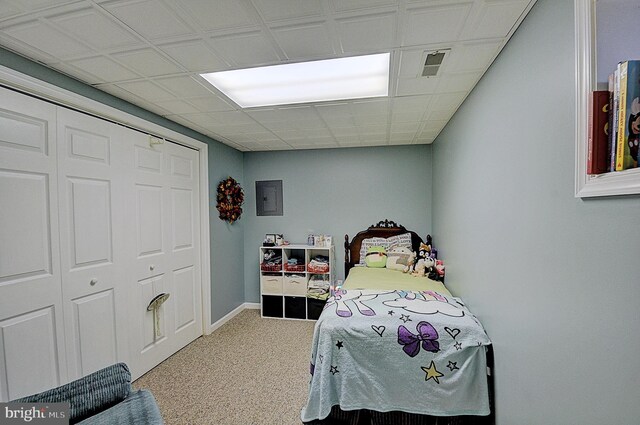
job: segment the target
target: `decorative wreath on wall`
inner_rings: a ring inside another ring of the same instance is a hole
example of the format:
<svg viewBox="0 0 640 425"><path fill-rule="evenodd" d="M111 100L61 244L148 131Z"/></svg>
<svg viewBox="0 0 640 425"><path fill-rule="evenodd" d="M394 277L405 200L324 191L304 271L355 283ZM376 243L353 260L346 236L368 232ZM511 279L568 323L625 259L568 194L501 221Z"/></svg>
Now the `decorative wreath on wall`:
<svg viewBox="0 0 640 425"><path fill-rule="evenodd" d="M242 208L241 206L244 200L244 195L243 190L237 181L231 177L229 177L219 182L217 189L217 209L219 212L219 219L227 221L231 224L235 221L239 219L242 213Z"/></svg>

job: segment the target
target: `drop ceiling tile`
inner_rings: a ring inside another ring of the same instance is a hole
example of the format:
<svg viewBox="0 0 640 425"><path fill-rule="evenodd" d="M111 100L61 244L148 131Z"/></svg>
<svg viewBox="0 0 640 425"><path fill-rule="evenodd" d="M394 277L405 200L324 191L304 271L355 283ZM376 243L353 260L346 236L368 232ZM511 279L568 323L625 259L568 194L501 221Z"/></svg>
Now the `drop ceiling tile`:
<svg viewBox="0 0 640 425"><path fill-rule="evenodd" d="M170 100L174 98L174 95L170 93L149 81L137 81L133 82L128 82L118 83L117 86L147 101L152 102L164 100Z"/></svg>
<svg viewBox="0 0 640 425"><path fill-rule="evenodd" d="M160 78L154 79L155 82L173 93L178 97L182 98L187 97L203 97L211 94L211 92L204 86L189 76L178 76L174 77Z"/></svg>
<svg viewBox="0 0 640 425"><path fill-rule="evenodd" d="M123 64L144 76L150 77L170 74L183 71L181 69L151 49L145 49L136 51L114 54L113 57Z"/></svg>
<svg viewBox="0 0 640 425"><path fill-rule="evenodd" d="M162 2L154 0L147 0L143 1L122 1L103 5L103 7L139 34L150 40L179 36L183 36L193 34L193 30Z"/></svg>
<svg viewBox="0 0 640 425"><path fill-rule="evenodd" d="M396 1L392 0L332 0L332 4L334 9L339 12L351 11L363 9L369 9L373 7L378 7L395 6Z"/></svg>
<svg viewBox="0 0 640 425"><path fill-rule="evenodd" d="M482 71L486 70L500 49L502 42L495 42L469 44L457 46L453 48L447 60L446 67L446 71L458 72L477 71Z"/></svg>
<svg viewBox="0 0 640 425"><path fill-rule="evenodd" d="M71 66L95 76L100 80L104 82L113 82L131 79L139 78L139 75L129 70L105 56L98 56L89 58L69 61L68 64Z"/></svg>
<svg viewBox="0 0 640 425"><path fill-rule="evenodd" d="M285 114L282 110L274 108L265 108L261 109L251 109L246 111L246 113L257 121L264 123L280 123L287 120L287 118Z"/></svg>
<svg viewBox="0 0 640 425"><path fill-rule="evenodd" d="M290 145L285 142L281 140L274 140L270 141L266 141L262 142L264 146L270 149L290 149L291 147Z"/></svg>
<svg viewBox="0 0 640 425"><path fill-rule="evenodd" d="M355 115L354 120L357 126L364 126L375 125L386 124L388 121L388 115Z"/></svg>
<svg viewBox="0 0 640 425"><path fill-rule="evenodd" d="M409 96L397 97L393 98L392 105L392 113L396 113L400 115L404 113L419 113L423 114L427 109L431 103L433 96L429 95L416 95L414 96Z"/></svg>
<svg viewBox="0 0 640 425"><path fill-rule="evenodd" d="M189 98L188 102L195 106L199 110L202 112L214 112L235 110L235 107L220 97L214 94L209 95L204 97L193 98Z"/></svg>
<svg viewBox="0 0 640 425"><path fill-rule="evenodd" d="M141 40L129 33L126 29L92 9L86 9L78 13L59 15L49 19L55 24L77 38L81 39L92 46L97 49L108 49L122 47L138 47L142 45Z"/></svg>
<svg viewBox="0 0 640 425"><path fill-rule="evenodd" d="M273 47L265 38L261 32L255 32L251 33L240 34L233 36L211 38L212 45L221 58L232 64L239 67L246 66L252 66L277 63L280 60Z"/></svg>
<svg viewBox="0 0 640 425"><path fill-rule="evenodd" d="M305 18L316 18L323 16L323 10L320 2L310 1L288 0L254 0L253 2L257 9L267 22Z"/></svg>
<svg viewBox="0 0 640 425"><path fill-rule="evenodd" d="M245 1L233 0L218 0L214 1L208 0L174 0L174 2L180 5L199 26L203 31L212 31L229 28L246 28L253 27L257 28L258 24L258 20L256 14L252 13Z"/></svg>
<svg viewBox="0 0 640 425"><path fill-rule="evenodd" d="M477 39L497 37L506 37L517 20L526 8L529 2L528 0L511 1L497 0L486 0L479 3L480 10L470 18L462 34L461 38L466 39Z"/></svg>
<svg viewBox="0 0 640 425"><path fill-rule="evenodd" d="M187 120L187 121L203 127L203 128L210 129L218 125L222 125L218 119L214 118L214 113L199 113L195 114L181 114L182 119Z"/></svg>
<svg viewBox="0 0 640 425"><path fill-rule="evenodd" d="M436 91L438 93L446 93L462 91L469 92L475 85L481 76L481 72L469 72L471 73L451 74L446 74L440 77L440 81Z"/></svg>
<svg viewBox="0 0 640 425"><path fill-rule="evenodd" d="M167 100L163 101L157 101L156 104L161 108L167 111L171 114L178 114L195 113L200 112L195 107L186 102L179 100Z"/></svg>
<svg viewBox="0 0 640 425"><path fill-rule="evenodd" d="M396 13L388 13L390 14L367 16L338 20L336 22L343 52L348 53L354 53L369 52L392 48L395 44L397 18Z"/></svg>
<svg viewBox="0 0 640 425"><path fill-rule="evenodd" d="M15 5L8 2L0 2L0 19L4 19L12 17L21 13L23 11Z"/></svg>
<svg viewBox="0 0 640 425"><path fill-rule="evenodd" d="M466 92L459 92L455 93L439 94L433 97L431 109L434 110L455 110L462 103L465 98L467 94Z"/></svg>
<svg viewBox="0 0 640 425"><path fill-rule="evenodd" d="M351 110L354 115L374 115L387 114L389 109L389 98L382 98L378 99L360 101L356 100L352 104Z"/></svg>
<svg viewBox="0 0 640 425"><path fill-rule="evenodd" d="M29 47L37 49L49 55L60 59L64 59L81 55L91 54L92 50L90 48L44 23L40 21L31 21L31 22L6 28L2 31L21 43L23 43Z"/></svg>
<svg viewBox="0 0 640 425"><path fill-rule="evenodd" d="M352 115L344 115L342 116L333 116L323 117L323 121L331 128L335 128L352 127L355 125Z"/></svg>
<svg viewBox="0 0 640 425"><path fill-rule="evenodd" d="M337 137L358 136L359 132L359 128L354 125L355 126L347 127L341 127L331 128L331 132L335 135L333 136Z"/></svg>
<svg viewBox="0 0 640 425"><path fill-rule="evenodd" d="M330 103L320 104L315 106L316 111L324 118L335 118L343 117L351 114L351 104L347 102L341 102L339 103Z"/></svg>
<svg viewBox="0 0 640 425"><path fill-rule="evenodd" d="M400 52L399 59L399 65L398 76L401 78L420 78L422 73L424 64L423 59L425 49L404 49Z"/></svg>
<svg viewBox="0 0 640 425"><path fill-rule="evenodd" d="M307 137L316 139L319 138L333 138L333 136L326 127L324 128L305 128L303 127L299 130Z"/></svg>
<svg viewBox="0 0 640 425"><path fill-rule="evenodd" d="M415 132L409 132L401 133L403 132L399 132L397 133L391 133L390 136L389 141L392 142L398 142L411 143L413 140L415 136Z"/></svg>
<svg viewBox="0 0 640 425"><path fill-rule="evenodd" d="M455 110L450 111L448 110L433 110L427 114L427 118L430 120L444 120L448 121L451 117L455 111Z"/></svg>
<svg viewBox="0 0 640 425"><path fill-rule="evenodd" d="M47 8L61 5L74 2L71 0L20 0L16 2L19 6L24 12L32 12L40 10Z"/></svg>
<svg viewBox="0 0 640 425"><path fill-rule="evenodd" d="M407 9L405 20L407 25L402 42L402 46L407 46L451 42L457 40L460 33L463 27L467 16L471 8L472 2L444 6Z"/></svg>
<svg viewBox="0 0 640 425"><path fill-rule="evenodd" d="M249 122L242 124L216 124L215 126L216 132L225 136L233 135L246 134L262 134L269 135L265 138L270 138L272 139L276 137L275 135L259 124L254 122Z"/></svg>
<svg viewBox="0 0 640 425"><path fill-rule="evenodd" d="M414 122L392 123L391 126L391 134L400 133L416 133L422 124L421 122L415 121Z"/></svg>
<svg viewBox="0 0 640 425"><path fill-rule="evenodd" d="M273 134L269 132L261 132L259 133L247 133L246 136L247 137L253 140L259 141L260 143L267 144L271 142L280 142L280 140Z"/></svg>
<svg viewBox="0 0 640 425"><path fill-rule="evenodd" d="M228 64L214 54L206 45L202 40L183 42L160 46L160 49L179 63L188 70L194 72L213 72L223 70L228 68Z"/></svg>
<svg viewBox="0 0 640 425"><path fill-rule="evenodd" d="M423 129L423 132L428 131L435 131L439 132L446 125L447 121L445 120L437 121L433 121L429 120L428 122L427 120Z"/></svg>
<svg viewBox="0 0 640 425"><path fill-rule="evenodd" d="M332 44L329 34L331 33L324 23L318 24L309 24L300 26L273 28L272 32L277 42L289 59L297 60L315 58L324 58L335 53Z"/></svg>
<svg viewBox="0 0 640 425"><path fill-rule="evenodd" d="M234 125L247 124L256 125L256 122L248 115L242 111L224 111L222 112L218 112L214 114L217 121L226 125Z"/></svg>
<svg viewBox="0 0 640 425"><path fill-rule="evenodd" d="M397 79L396 96L406 96L426 94L434 94L438 86L439 78L437 77L421 77L419 78Z"/></svg>

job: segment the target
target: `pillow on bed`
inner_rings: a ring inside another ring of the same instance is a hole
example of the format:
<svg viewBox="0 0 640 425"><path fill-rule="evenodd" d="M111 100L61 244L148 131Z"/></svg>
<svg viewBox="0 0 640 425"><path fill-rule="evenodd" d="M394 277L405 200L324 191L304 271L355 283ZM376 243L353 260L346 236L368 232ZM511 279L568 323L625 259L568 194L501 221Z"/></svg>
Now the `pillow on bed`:
<svg viewBox="0 0 640 425"><path fill-rule="evenodd" d="M393 236L386 238L378 237L363 239L361 243L360 256L359 264L365 264L365 257L368 249L374 246L381 246L387 249L393 246L401 246L409 248L413 247L412 246L411 237L411 233L406 233L401 235Z"/></svg>
<svg viewBox="0 0 640 425"><path fill-rule="evenodd" d="M374 246L369 248L366 254L365 258L365 262L367 267L374 268L384 268L386 264L387 260L387 255L384 247L380 246Z"/></svg>
<svg viewBox="0 0 640 425"><path fill-rule="evenodd" d="M409 266L409 262L413 253L410 248L402 246L394 246L387 251L387 258L386 267L389 269L404 271L405 267Z"/></svg>

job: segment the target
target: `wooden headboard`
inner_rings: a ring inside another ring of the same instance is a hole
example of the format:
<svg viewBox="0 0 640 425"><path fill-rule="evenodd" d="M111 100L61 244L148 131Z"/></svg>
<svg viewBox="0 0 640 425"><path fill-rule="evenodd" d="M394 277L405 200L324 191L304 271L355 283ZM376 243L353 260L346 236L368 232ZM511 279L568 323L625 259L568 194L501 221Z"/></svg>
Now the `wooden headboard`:
<svg viewBox="0 0 640 425"><path fill-rule="evenodd" d="M344 266L345 274L345 278L347 277L351 268L360 262L360 254L361 244L364 239L375 237L379 237L386 238L410 232L412 241L412 250L418 252L420 243L424 243L422 239L417 233L408 230L403 226L386 219L356 234L350 242L348 235L345 235L345 240L344 244L345 250L345 262ZM432 244L431 236L427 234L427 244Z"/></svg>

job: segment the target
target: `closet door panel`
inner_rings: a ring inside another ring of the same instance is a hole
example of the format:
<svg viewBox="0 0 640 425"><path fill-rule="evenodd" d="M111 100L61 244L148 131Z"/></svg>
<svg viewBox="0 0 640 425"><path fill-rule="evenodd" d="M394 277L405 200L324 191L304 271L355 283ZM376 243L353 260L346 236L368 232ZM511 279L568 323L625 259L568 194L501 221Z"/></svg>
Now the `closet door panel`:
<svg viewBox="0 0 640 425"><path fill-rule="evenodd" d="M53 305L38 310L18 315L6 320L0 321L0 388L5 400L10 400L45 390L59 385L62 372L58 358L58 347L55 312Z"/></svg>
<svg viewBox="0 0 640 425"><path fill-rule="evenodd" d="M58 112L58 174L61 218L60 222L62 281L66 326L68 331L67 342L68 362L70 378L76 379L118 361L128 361L128 338L126 285L124 281L126 274L126 254L127 234L123 224L127 218L125 158L121 127L87 115L60 108Z"/></svg>
<svg viewBox="0 0 640 425"><path fill-rule="evenodd" d="M150 145L148 135L132 134L134 145L130 151L135 163L135 176L132 205L136 205L136 235L138 239L134 269L138 289L132 297L132 309L137 317L136 324L140 333L138 337L131 340L134 376L139 376L202 334L201 290L199 257L200 253L199 226L199 197L198 152L169 142L158 145ZM152 299L162 293L168 293L169 297L156 312L157 318L146 308Z"/></svg>
<svg viewBox="0 0 640 425"><path fill-rule="evenodd" d="M168 149L168 183L170 188L171 216L171 252L173 280L175 297L174 304L174 329L176 350L183 347L202 333L202 326L200 267L199 203L199 168L197 151L175 144L169 144Z"/></svg>
<svg viewBox="0 0 640 425"><path fill-rule="evenodd" d="M73 306L74 338L78 343L74 347L76 351L77 369L82 372L99 370L106 365L116 363L118 359L117 346L118 346L117 335L115 296L113 288L108 290L71 300ZM97 316L101 320L94 320Z"/></svg>
<svg viewBox="0 0 640 425"><path fill-rule="evenodd" d="M49 388L67 382L67 373L59 259L57 178L56 167L56 107L0 87L0 361L0 401L5 401Z"/></svg>

